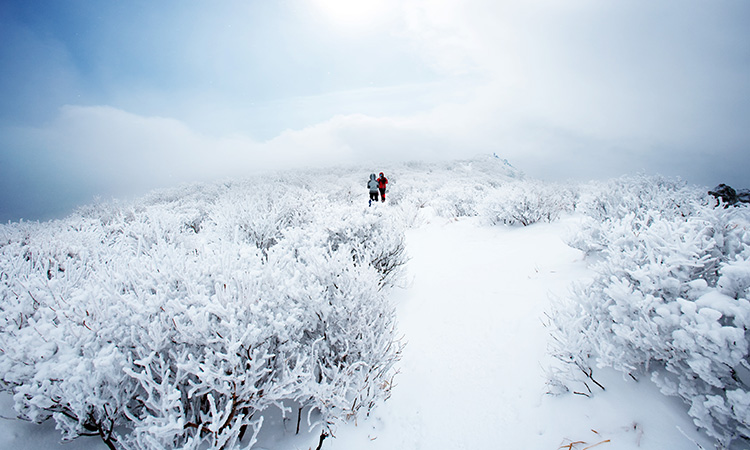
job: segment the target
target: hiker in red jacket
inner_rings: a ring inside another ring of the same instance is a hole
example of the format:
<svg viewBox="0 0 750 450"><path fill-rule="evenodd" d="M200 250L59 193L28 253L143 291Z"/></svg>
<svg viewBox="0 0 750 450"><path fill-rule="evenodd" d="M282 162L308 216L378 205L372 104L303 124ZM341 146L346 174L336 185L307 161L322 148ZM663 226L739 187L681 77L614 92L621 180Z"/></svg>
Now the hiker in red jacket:
<svg viewBox="0 0 750 450"><path fill-rule="evenodd" d="M379 177L377 180L378 184L378 188L380 192L381 200L383 202L385 202L386 186L388 182L387 178L384 176L383 172L380 172Z"/></svg>

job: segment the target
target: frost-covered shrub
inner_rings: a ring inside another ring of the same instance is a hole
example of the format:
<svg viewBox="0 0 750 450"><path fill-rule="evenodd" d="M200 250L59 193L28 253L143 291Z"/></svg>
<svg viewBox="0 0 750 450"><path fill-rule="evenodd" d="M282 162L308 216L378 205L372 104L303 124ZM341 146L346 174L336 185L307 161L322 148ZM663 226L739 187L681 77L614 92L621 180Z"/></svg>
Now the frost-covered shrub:
<svg viewBox="0 0 750 450"><path fill-rule="evenodd" d="M607 229L606 224L629 217L633 219L631 223L637 226L647 226L654 217L668 220L686 218L704 206L710 203L706 193L696 187L688 186L685 182L658 176L637 175L639 176L626 176L606 181L593 181L581 187L580 197L577 202L575 209L588 219L588 223L584 228L584 232L579 234L570 244L587 252L599 252L610 244L607 233L601 231Z"/></svg>
<svg viewBox="0 0 750 450"><path fill-rule="evenodd" d="M534 181L515 181L503 185L495 189L488 194L480 206L480 215L492 224L519 225L527 226L537 222L551 222L558 219L562 213L574 211L577 197L577 192L571 187Z"/></svg>
<svg viewBox="0 0 750 450"><path fill-rule="evenodd" d="M223 235L230 236L234 242L245 241L254 244L265 256L271 247L277 244L282 237L285 230L291 227L300 226L310 221L313 196L309 190L280 183L264 183L239 185L239 189L235 189L224 195L212 213L211 220Z"/></svg>
<svg viewBox="0 0 750 450"><path fill-rule="evenodd" d="M327 235L327 245L334 251L340 251L343 244L351 254L355 264L369 266L377 270L380 287L393 287L398 281L401 267L407 262L405 251L404 236L400 225L390 216L381 211L365 212L353 208L340 211L341 217L335 216L329 219L326 229Z"/></svg>
<svg viewBox="0 0 750 450"><path fill-rule="evenodd" d="M411 163L398 167L398 176L389 177L393 184L389 190L389 204L399 206L407 223L418 223L415 217L420 210L429 209L439 216L447 218L472 217L478 215L478 207L487 193L510 180L522 179L523 175L503 160L490 156L464 161L454 161L435 164L419 163Z"/></svg>
<svg viewBox="0 0 750 450"><path fill-rule="evenodd" d="M686 217L695 211L696 199L707 199L707 195L699 188L687 185L684 181L658 176L639 175L635 176L626 176L606 181L594 181L582 186L580 197L576 210L599 222L605 222L618 219L627 215L638 214L650 214L654 211L658 211L666 217Z"/></svg>
<svg viewBox="0 0 750 450"><path fill-rule="evenodd" d="M738 437L750 438L747 413L750 382L749 348L747 330L750 325L750 303L747 298L750 280L750 208L716 209L708 205L701 196L690 197L694 190L643 178L630 180L622 179L610 186L611 191L595 193L600 198L610 199L589 204L589 212L598 219L586 223L585 239L598 238L587 250L597 249L598 262L593 267L596 275L592 283L578 286L571 297L560 300L549 315L552 328L554 355L567 364L551 383L554 389L566 386L589 396L596 384L592 366L612 367L634 378L649 376L665 394L678 396L690 405L689 413L697 424L725 446Z"/></svg>
<svg viewBox="0 0 750 450"><path fill-rule="evenodd" d="M53 418L66 439L98 434L110 448L139 449L172 448L233 448L244 438L243 445L252 446L267 408L277 408L287 415L292 407L306 410L311 427L317 424L327 430L337 422L357 417L389 394L394 365L401 353L395 330L395 315L383 288L391 286L404 262L403 229L385 217L344 209L321 200L315 193L293 184L247 182L194 192L188 187L127 204L99 204L57 223L0 225L0 372L4 389L12 392L20 416L38 422Z"/></svg>
<svg viewBox="0 0 750 450"><path fill-rule="evenodd" d="M473 217L478 215L477 206L486 193L488 187L478 183L475 184L457 183L452 182L445 185L436 191L431 203L438 215L448 218Z"/></svg>

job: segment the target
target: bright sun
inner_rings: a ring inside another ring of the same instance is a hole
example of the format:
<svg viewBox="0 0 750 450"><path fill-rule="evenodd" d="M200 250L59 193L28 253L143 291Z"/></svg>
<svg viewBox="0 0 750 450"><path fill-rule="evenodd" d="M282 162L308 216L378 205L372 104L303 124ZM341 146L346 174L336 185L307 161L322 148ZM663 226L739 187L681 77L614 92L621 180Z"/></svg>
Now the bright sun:
<svg viewBox="0 0 750 450"><path fill-rule="evenodd" d="M332 20L337 23L344 25L361 25L374 22L381 18L387 7L388 2L384 0L312 0L314 4L328 16Z"/></svg>

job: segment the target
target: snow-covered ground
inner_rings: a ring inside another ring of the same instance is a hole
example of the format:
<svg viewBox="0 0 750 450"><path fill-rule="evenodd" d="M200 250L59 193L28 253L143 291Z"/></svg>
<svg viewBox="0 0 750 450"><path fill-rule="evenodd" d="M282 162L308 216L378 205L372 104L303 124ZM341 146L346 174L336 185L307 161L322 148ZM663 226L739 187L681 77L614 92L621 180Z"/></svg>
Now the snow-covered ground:
<svg viewBox="0 0 750 450"><path fill-rule="evenodd" d="M571 216L550 224L539 223L526 227L486 226L473 217L452 220L431 216L421 226L407 231L408 275L404 287L393 291L401 333L406 344L392 397L375 409L368 419L338 427L335 438L325 439L323 449L563 449L603 449L680 449L713 448L712 441L697 432L680 399L664 396L648 381L625 380L615 371L599 371L597 378L607 389L591 398L571 394L552 396L545 394L548 333L544 325L544 313L552 295L563 295L572 282L591 276L581 252L566 245L564 238L577 219ZM16 420L7 393L0 400L0 449L103 449L107 447L97 438L81 439L62 445L52 424L36 425ZM268 418L256 447L263 449L307 449L317 447L319 430L295 437L293 419Z"/></svg>
<svg viewBox="0 0 750 450"><path fill-rule="evenodd" d="M515 228L480 226L472 218L447 223L440 220L407 233L412 285L398 294L400 327L407 341L398 384L391 399L379 408L366 423L341 429L329 448L408 449L488 449L507 448L556 449L577 442L572 449L581 449L604 441L602 449L696 449L695 445L679 431L678 427L709 449L710 442L699 437L679 400L664 397L649 383L626 382L615 372L600 375L607 390L591 399L570 394L558 397L546 395L544 366L548 336L542 318L551 295L564 293L571 282L588 276L582 254L562 241L572 220Z"/></svg>

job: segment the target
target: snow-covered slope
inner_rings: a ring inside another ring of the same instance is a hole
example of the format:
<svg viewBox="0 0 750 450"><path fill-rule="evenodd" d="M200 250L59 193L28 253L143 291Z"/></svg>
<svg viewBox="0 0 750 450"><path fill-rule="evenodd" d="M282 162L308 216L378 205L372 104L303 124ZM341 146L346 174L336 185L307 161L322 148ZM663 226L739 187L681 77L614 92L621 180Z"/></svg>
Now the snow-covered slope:
<svg viewBox="0 0 750 450"><path fill-rule="evenodd" d="M714 218L713 208L693 189L655 178L636 178L607 184L553 185L527 179L501 159L487 157L470 161L276 174L253 180L194 186L158 192L136 202L95 204L59 222L2 225L3 377L23 415L40 419L66 405L58 419L70 435L102 422L69 419L85 409L119 419L113 404L134 417L116 424L111 445L153 448L172 442L188 446L192 443L172 437L191 427L180 421L194 393L207 399L193 417L205 421L204 445L221 446L220 437L251 445L251 434L231 434L230 420L259 431L254 449L316 448L321 430L336 435L323 441L323 448L566 448L579 450L594 445L614 449L711 448L712 440L694 427L685 402L661 394L648 378L649 370L658 370L659 360L645 361L644 375L596 368L595 380L606 388L554 396L547 393L581 381L559 366L561 339L572 353L609 342L595 332L580 342L565 341L577 335L578 317L562 307L589 291L569 290L574 282L600 282L602 270L590 265L605 258L613 227L594 226L637 215L644 204L653 211L646 227L668 220L659 201L676 195ZM0 448L55 448L60 434L51 427L14 420L10 396L3 394ZM750 241L744 210L733 210L727 220L733 256L732 288L739 304L748 280L741 269ZM365 183L370 172L384 171L391 181L388 202L368 207ZM99 438L82 438L64 448L106 448ZM235 388L250 376L255 376L251 390ZM254 371L259 357L271 376ZM252 406L256 412L243 423L239 417ZM246 396L243 408L233 409L239 394ZM90 371L89 386L74 379ZM299 407L303 408L300 434L296 434ZM122 433L135 425L139 437ZM240 348L249 358L231 356ZM678 214L694 214L682 204ZM654 265L654 279L665 278ZM551 348L550 332L559 339Z"/></svg>

